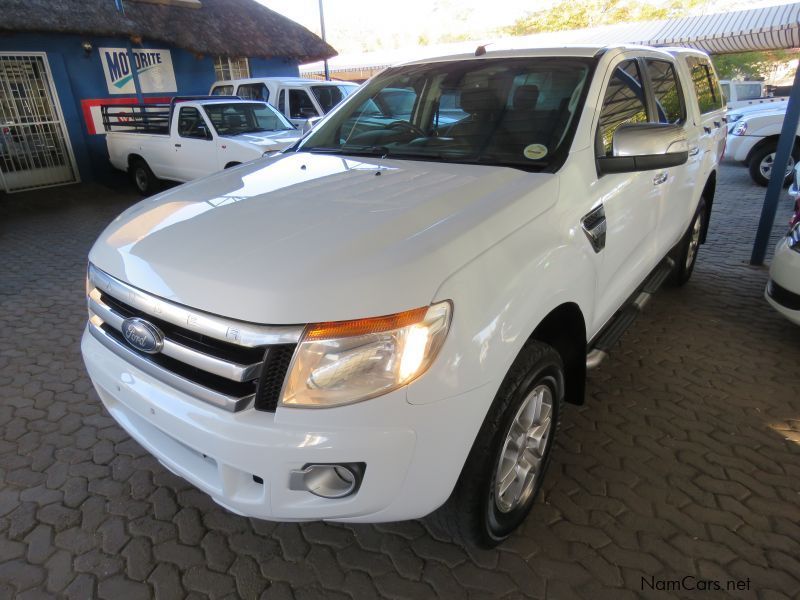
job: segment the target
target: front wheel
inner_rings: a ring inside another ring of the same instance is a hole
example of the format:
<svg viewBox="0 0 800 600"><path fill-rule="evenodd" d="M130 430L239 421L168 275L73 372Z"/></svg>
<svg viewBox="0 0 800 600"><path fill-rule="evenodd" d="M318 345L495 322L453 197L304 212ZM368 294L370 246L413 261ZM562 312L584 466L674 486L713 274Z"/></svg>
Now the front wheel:
<svg viewBox="0 0 800 600"><path fill-rule="evenodd" d="M777 141L772 141L753 152L749 165L749 172L753 181L759 185L766 187L772 174L777 148ZM790 182L792 173L797 159L800 158L800 148L794 147L789 157L784 182L784 186Z"/></svg>
<svg viewBox="0 0 800 600"><path fill-rule="evenodd" d="M674 257L676 264L672 276L672 284L678 286L684 285L690 278L696 263L697 257L708 216L705 200L701 198L695 214L688 228L681 241L675 250Z"/></svg>
<svg viewBox="0 0 800 600"><path fill-rule="evenodd" d="M157 192L159 187L159 180L157 179L147 163L142 159L135 159L131 162L130 169L131 177L137 189L142 195L149 196Z"/></svg>
<svg viewBox="0 0 800 600"><path fill-rule="evenodd" d="M437 514L440 523L456 538L481 547L491 548L505 540L524 520L532 508L547 469L559 422L564 390L564 368L559 354L549 345L536 341L528 343L507 374L477 437L451 497Z"/></svg>

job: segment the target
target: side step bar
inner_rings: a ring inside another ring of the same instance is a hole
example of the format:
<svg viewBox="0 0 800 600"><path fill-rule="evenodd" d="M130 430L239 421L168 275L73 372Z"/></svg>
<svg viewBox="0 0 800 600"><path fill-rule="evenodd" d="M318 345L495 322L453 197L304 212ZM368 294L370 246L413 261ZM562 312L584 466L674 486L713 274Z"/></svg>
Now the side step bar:
<svg viewBox="0 0 800 600"><path fill-rule="evenodd" d="M637 317L644 309L675 267L675 262L667 256L648 277L637 293L633 295L623 308L619 310L592 344L591 350L587 353L586 362L587 371L596 368L605 360L610 350L619 340L633 323Z"/></svg>

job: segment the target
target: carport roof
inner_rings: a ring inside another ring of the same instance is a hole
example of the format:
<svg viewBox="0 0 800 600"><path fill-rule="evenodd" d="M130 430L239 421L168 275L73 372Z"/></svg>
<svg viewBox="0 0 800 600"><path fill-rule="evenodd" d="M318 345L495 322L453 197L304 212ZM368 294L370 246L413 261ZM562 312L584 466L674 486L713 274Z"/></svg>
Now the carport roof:
<svg viewBox="0 0 800 600"><path fill-rule="evenodd" d="M715 54L774 49L800 48L800 2L786 4L667 20L627 23L577 30L541 33L536 35L466 42L336 57L329 64L332 71L339 71L381 67L432 57L473 52L478 45L492 42L487 50L518 49L542 47L555 47L570 44L601 46L627 44L691 47ZM322 72L322 63L307 65L300 70L304 73Z"/></svg>

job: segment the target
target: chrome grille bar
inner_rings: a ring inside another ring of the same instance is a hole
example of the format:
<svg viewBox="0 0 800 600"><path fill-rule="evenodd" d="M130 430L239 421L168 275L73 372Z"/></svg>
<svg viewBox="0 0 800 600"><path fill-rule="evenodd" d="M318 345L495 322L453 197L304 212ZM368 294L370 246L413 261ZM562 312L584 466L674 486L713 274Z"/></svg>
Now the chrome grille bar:
<svg viewBox="0 0 800 600"><path fill-rule="evenodd" d="M200 352L165 337L161 354L175 359L213 374L238 382L249 381L257 377L263 362L244 365L228 361ZM97 289L90 291L89 302L89 310L100 318L105 323L116 330L122 332L122 324L124 317L105 304L100 299Z"/></svg>
<svg viewBox="0 0 800 600"><path fill-rule="evenodd" d="M224 318L205 312L193 310L150 294L116 279L94 266L89 264L88 276L91 283L101 291L145 313L175 325L221 341L245 347L254 347L279 344L293 344L298 342L303 332L304 326L273 326L256 324Z"/></svg>
<svg viewBox="0 0 800 600"><path fill-rule="evenodd" d="M98 325L90 320L88 327L91 335L110 351L116 354L132 365L149 375L170 386L195 398L231 412L236 412L248 407L254 399L255 393L242 397L232 397L199 385L156 364L118 342L103 331Z"/></svg>

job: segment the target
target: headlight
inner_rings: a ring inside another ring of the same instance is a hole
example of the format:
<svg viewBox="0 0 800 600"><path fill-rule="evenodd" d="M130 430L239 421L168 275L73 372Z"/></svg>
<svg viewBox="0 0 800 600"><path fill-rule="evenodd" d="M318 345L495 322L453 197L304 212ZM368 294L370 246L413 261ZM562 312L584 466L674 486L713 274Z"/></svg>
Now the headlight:
<svg viewBox="0 0 800 600"><path fill-rule="evenodd" d="M800 223L797 223L789 233L788 238L788 246L795 251L800 252Z"/></svg>
<svg viewBox="0 0 800 600"><path fill-rule="evenodd" d="M451 319L452 305L448 300L434 305L383 317L314 324L307 327L295 352L281 399L281 405L291 407L325 408L353 403L373 398L408 384L428 369L444 342Z"/></svg>
<svg viewBox="0 0 800 600"><path fill-rule="evenodd" d="M732 135L741 136L745 135L747 128L747 121L739 121L735 126L732 131Z"/></svg>

